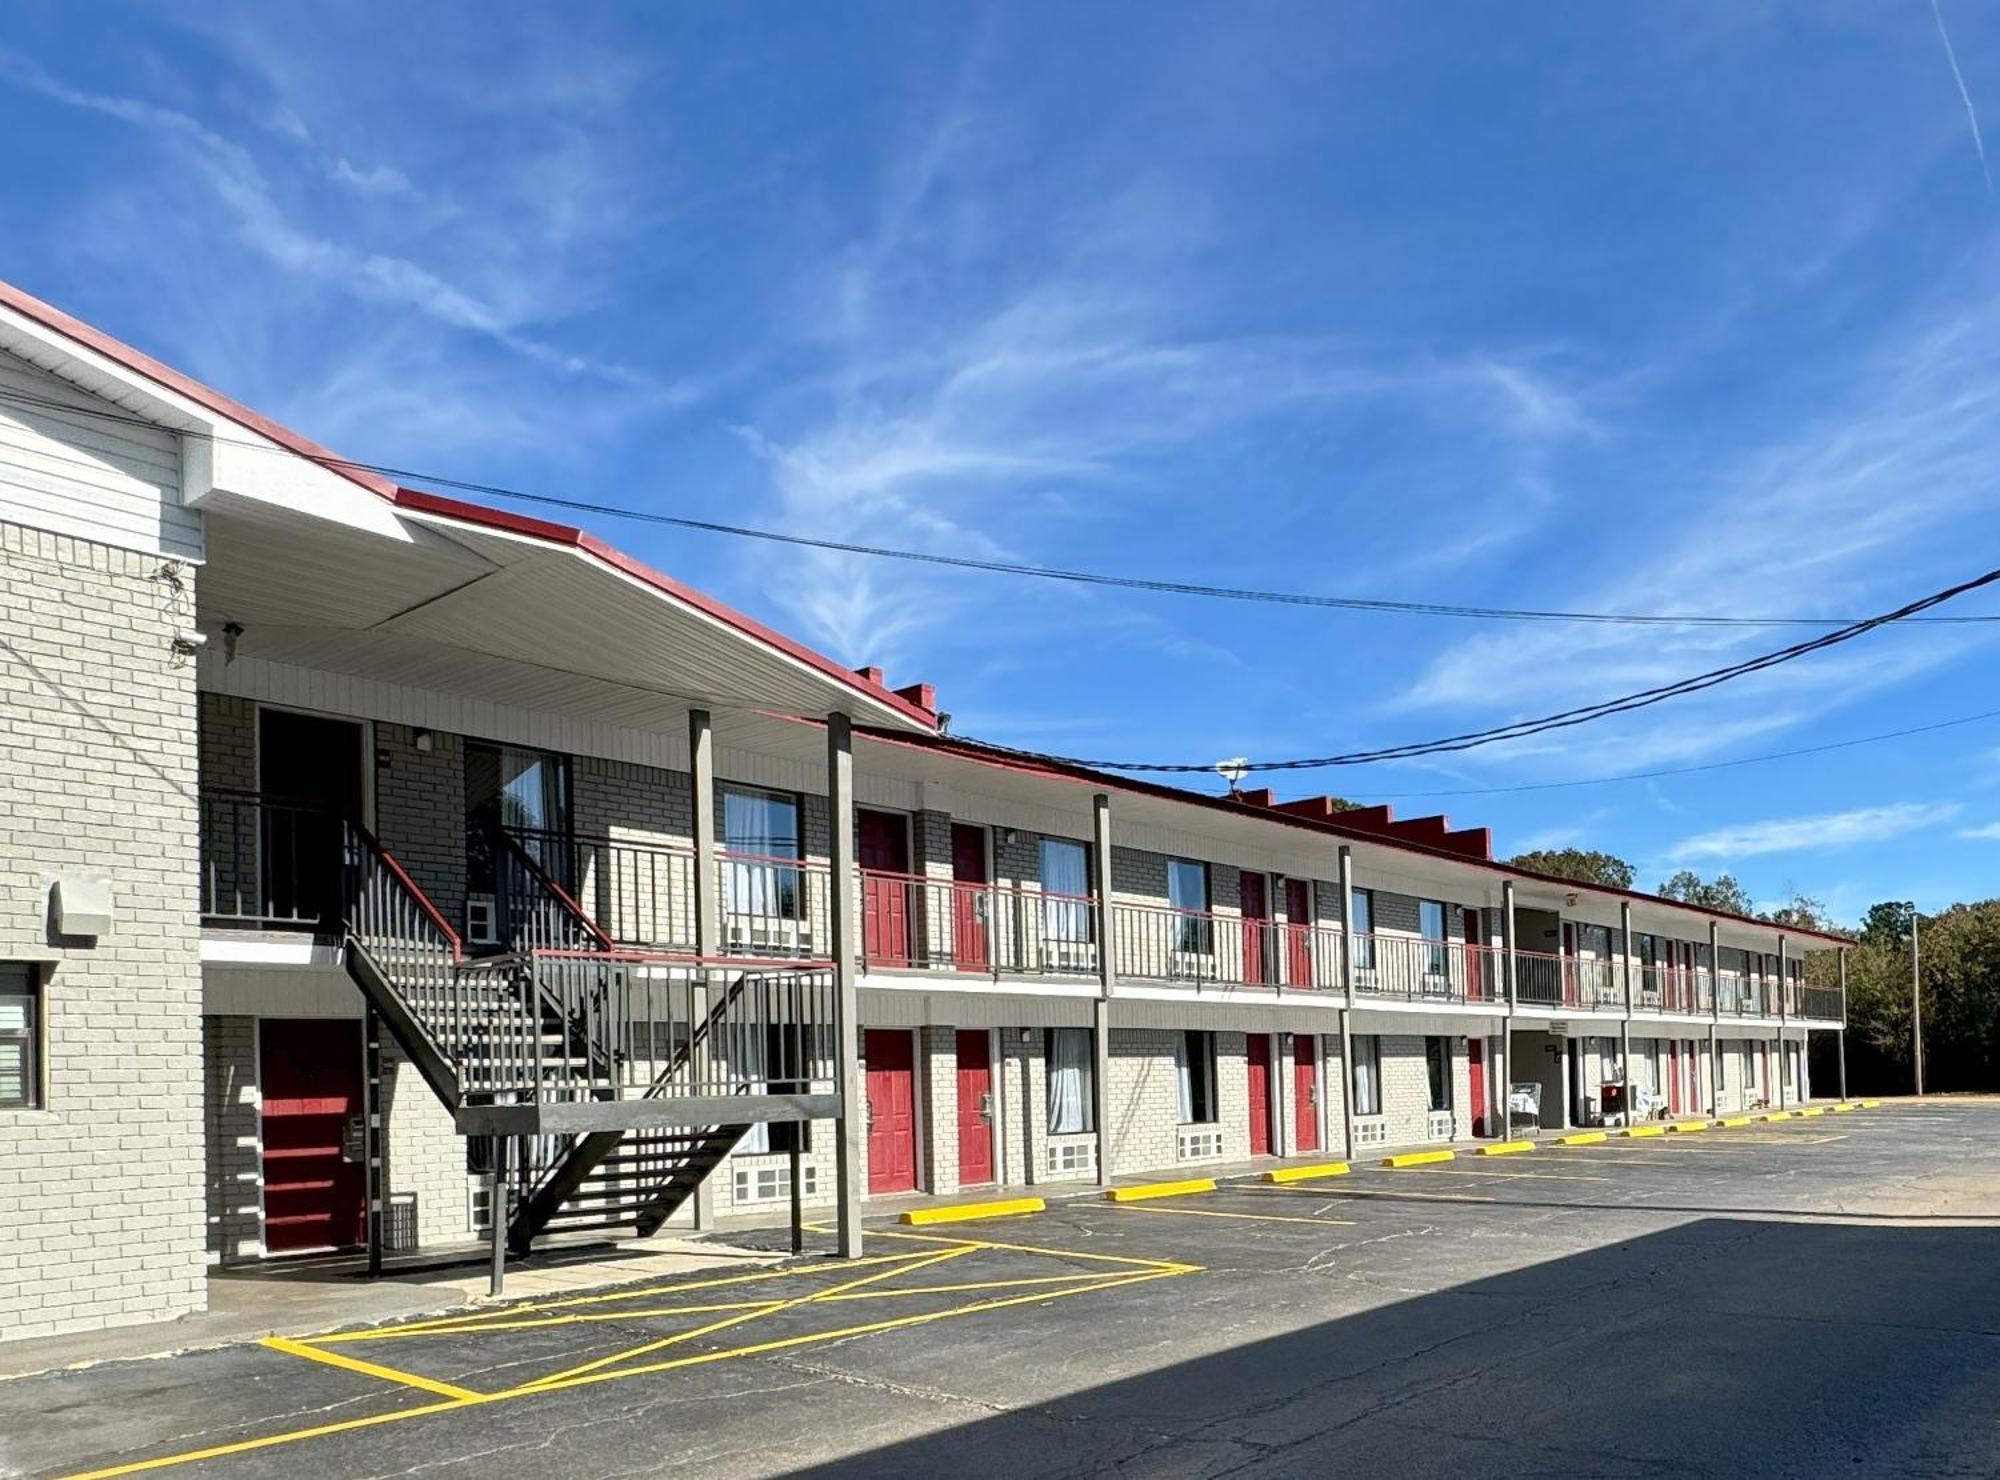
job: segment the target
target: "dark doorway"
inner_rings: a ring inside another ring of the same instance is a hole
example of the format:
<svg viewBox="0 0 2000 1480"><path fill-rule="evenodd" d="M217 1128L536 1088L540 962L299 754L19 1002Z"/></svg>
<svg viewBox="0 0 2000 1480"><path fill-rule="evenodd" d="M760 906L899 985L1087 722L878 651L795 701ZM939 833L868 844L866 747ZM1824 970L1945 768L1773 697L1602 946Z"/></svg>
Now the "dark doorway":
<svg viewBox="0 0 2000 1480"><path fill-rule="evenodd" d="M362 723L272 709L259 710L260 855L266 915L273 921L306 924L329 929L337 926L342 909L343 822L361 820L364 791Z"/></svg>

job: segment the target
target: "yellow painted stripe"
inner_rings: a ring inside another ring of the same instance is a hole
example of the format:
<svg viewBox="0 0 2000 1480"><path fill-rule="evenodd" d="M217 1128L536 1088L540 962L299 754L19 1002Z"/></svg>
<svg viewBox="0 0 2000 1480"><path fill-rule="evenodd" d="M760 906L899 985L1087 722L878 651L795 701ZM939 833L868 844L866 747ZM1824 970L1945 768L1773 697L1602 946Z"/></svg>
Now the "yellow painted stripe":
<svg viewBox="0 0 2000 1480"><path fill-rule="evenodd" d="M1626 1138L1653 1138L1663 1136L1666 1129L1664 1125L1655 1123L1626 1127L1619 1133Z"/></svg>
<svg viewBox="0 0 2000 1480"><path fill-rule="evenodd" d="M1477 1154L1481 1156L1502 1156L1530 1152L1534 1149L1534 1142L1527 1140L1517 1140L1488 1144L1478 1148Z"/></svg>
<svg viewBox="0 0 2000 1480"><path fill-rule="evenodd" d="M1395 1154L1383 1158L1380 1165L1386 1168L1398 1169L1429 1165L1455 1160L1455 1151L1448 1149L1439 1149Z"/></svg>
<svg viewBox="0 0 2000 1480"><path fill-rule="evenodd" d="M1160 1207L1137 1204L1120 1205L1122 1211L1153 1215L1189 1216L1230 1220L1352 1226L1353 1220L1318 1217L1247 1213L1213 1209L1170 1206Z"/></svg>
<svg viewBox="0 0 2000 1480"><path fill-rule="evenodd" d="M1275 1184L1287 1184L1322 1178L1348 1175L1351 1167L1345 1162L1327 1163L1274 1169L1263 1174L1262 1181Z"/></svg>
<svg viewBox="0 0 2000 1480"><path fill-rule="evenodd" d="M927 1226L1043 1212L1047 1204L1039 1197L1022 1198L916 1209L903 1212L899 1221L905 1226Z"/></svg>
<svg viewBox="0 0 2000 1480"><path fill-rule="evenodd" d="M1715 1122L1717 1128L1734 1128L1748 1126L1751 1122L1751 1117L1747 1116L1722 1117Z"/></svg>
<svg viewBox="0 0 2000 1480"><path fill-rule="evenodd" d="M263 1449L297 1441L366 1428L447 1411L464 1406L464 1402L452 1400L275 1434L71 1475L65 1480L102 1480ZM474 1403L491 1400L474 1398Z"/></svg>
<svg viewBox="0 0 2000 1480"><path fill-rule="evenodd" d="M1676 1133L1692 1133L1704 1131L1710 1127L1706 1121L1676 1121L1668 1126L1669 1131Z"/></svg>
<svg viewBox="0 0 2000 1480"><path fill-rule="evenodd" d="M1566 1146L1577 1146L1604 1143L1608 1138L1608 1133L1603 1131L1587 1131L1570 1134L1557 1138L1556 1144Z"/></svg>
<svg viewBox="0 0 2000 1480"><path fill-rule="evenodd" d="M323 1351L308 1344L272 1335L262 1339L261 1344L273 1350L460 1401L474 1401L484 1396L472 1390L334 1352Z"/></svg>
<svg viewBox="0 0 2000 1480"><path fill-rule="evenodd" d="M1103 1194L1107 1200L1118 1203L1133 1202L1216 1191L1216 1182L1212 1177L1176 1181L1134 1185L1109 1189Z"/></svg>
<svg viewBox="0 0 2000 1480"><path fill-rule="evenodd" d="M1792 1112L1781 1110L1767 1113L1759 1117L1762 1121L1775 1123L1792 1119Z"/></svg>

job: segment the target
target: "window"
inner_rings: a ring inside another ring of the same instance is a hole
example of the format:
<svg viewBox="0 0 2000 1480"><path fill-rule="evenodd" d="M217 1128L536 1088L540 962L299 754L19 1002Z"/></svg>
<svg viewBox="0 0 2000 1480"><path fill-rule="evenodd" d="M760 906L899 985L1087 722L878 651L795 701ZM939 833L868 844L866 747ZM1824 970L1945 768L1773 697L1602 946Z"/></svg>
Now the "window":
<svg viewBox="0 0 2000 1480"><path fill-rule="evenodd" d="M1380 1070L1380 1042L1379 1035L1356 1035L1352 1047L1352 1067L1354 1110L1356 1116L1376 1116L1382 1113Z"/></svg>
<svg viewBox="0 0 2000 1480"><path fill-rule="evenodd" d="M1602 960L1608 960L1611 954L1611 932L1608 926L1586 924L1579 927L1578 944L1580 954Z"/></svg>
<svg viewBox="0 0 2000 1480"><path fill-rule="evenodd" d="M1426 949L1426 972L1434 978L1448 975L1448 959L1446 913L1442 902L1430 900L1419 900L1419 926L1421 938L1430 943Z"/></svg>
<svg viewBox="0 0 2000 1480"><path fill-rule="evenodd" d="M747 1093L807 1093L811 1088L807 1075L805 1045L799 1032L776 1024L766 1024L761 1044L747 1035L741 1039L739 1049L748 1059L737 1067L748 1075ZM745 1154L810 1151L810 1122L793 1120L755 1123L749 1127L736 1149Z"/></svg>
<svg viewBox="0 0 2000 1480"><path fill-rule="evenodd" d="M1174 923L1174 949L1185 953L1210 954L1213 948L1212 922L1207 913L1209 906L1209 883L1207 866L1200 862L1178 859L1168 859L1168 895L1170 908L1181 916Z"/></svg>
<svg viewBox="0 0 2000 1480"><path fill-rule="evenodd" d="M42 1103L39 1054L40 996L36 967L18 963L0 963L0 1108L36 1108Z"/></svg>
<svg viewBox="0 0 2000 1480"><path fill-rule="evenodd" d="M475 895L500 893L500 863L492 841L496 831L505 831L535 863L563 886L569 884L570 784L568 759L562 755L468 742L465 748L464 801L468 857L468 890Z"/></svg>
<svg viewBox="0 0 2000 1480"><path fill-rule="evenodd" d="M1043 930L1047 941L1085 945L1092 937L1088 897L1091 893L1088 851L1084 843L1044 837L1039 841L1039 877L1043 894Z"/></svg>
<svg viewBox="0 0 2000 1480"><path fill-rule="evenodd" d="M731 856L727 872L726 907L729 915L763 920L796 921L805 917L800 871L784 861L801 858L798 799L788 795L730 788L723 791L722 849Z"/></svg>
<svg viewBox="0 0 2000 1480"><path fill-rule="evenodd" d="M1093 1130L1094 1058L1091 1030L1082 1028L1054 1028L1046 1030L1048 1132L1053 1135L1086 1133Z"/></svg>
<svg viewBox="0 0 2000 1480"><path fill-rule="evenodd" d="M1757 1068L1755 1050L1748 1045L1742 1049L1742 1078L1745 1098L1753 1097L1757 1090Z"/></svg>
<svg viewBox="0 0 2000 1480"><path fill-rule="evenodd" d="M1178 1104L1179 1122L1183 1125L1214 1123L1218 1119L1215 1090L1215 1049L1213 1032L1201 1030L1186 1030L1180 1036L1176 1045L1176 1061L1179 1100Z"/></svg>
<svg viewBox="0 0 2000 1480"><path fill-rule="evenodd" d="M1357 970L1369 970L1375 966L1374 943L1372 938L1373 924L1373 890L1355 888L1350 896L1350 930L1353 936L1354 964Z"/></svg>
<svg viewBox="0 0 2000 1480"><path fill-rule="evenodd" d="M1427 1036L1425 1046L1430 1112L1440 1112L1452 1110L1452 1057L1450 1039L1442 1036Z"/></svg>

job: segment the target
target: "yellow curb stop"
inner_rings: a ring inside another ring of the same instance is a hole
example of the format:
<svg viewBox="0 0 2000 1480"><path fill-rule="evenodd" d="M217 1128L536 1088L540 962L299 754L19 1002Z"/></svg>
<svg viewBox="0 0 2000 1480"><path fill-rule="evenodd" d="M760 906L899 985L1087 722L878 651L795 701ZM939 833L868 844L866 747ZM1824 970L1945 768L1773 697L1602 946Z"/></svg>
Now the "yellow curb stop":
<svg viewBox="0 0 2000 1480"><path fill-rule="evenodd" d="M1531 1152L1534 1148L1534 1142L1529 1140L1516 1140L1493 1143L1479 1147L1476 1154L1483 1156L1501 1156Z"/></svg>
<svg viewBox="0 0 2000 1480"><path fill-rule="evenodd" d="M1865 1099L1858 1102L1861 1109L1875 1109L1881 1107L1882 1101L1878 1099Z"/></svg>
<svg viewBox="0 0 2000 1480"><path fill-rule="evenodd" d="M1275 1184L1287 1184L1321 1178L1347 1175L1351 1169L1346 1161L1280 1168L1264 1172L1262 1181Z"/></svg>
<svg viewBox="0 0 2000 1480"><path fill-rule="evenodd" d="M1216 1191L1216 1182L1212 1177L1177 1181L1135 1185L1108 1189L1104 1194L1106 1200L1116 1203L1132 1202Z"/></svg>
<svg viewBox="0 0 2000 1480"><path fill-rule="evenodd" d="M1380 1164L1386 1168L1399 1169L1451 1161L1455 1159L1455 1151L1447 1149L1394 1154L1383 1158Z"/></svg>
<svg viewBox="0 0 2000 1480"><path fill-rule="evenodd" d="M1851 1113L1859 1107L1853 1102L1841 1102L1830 1107L1832 1113L1839 1114Z"/></svg>
<svg viewBox="0 0 2000 1480"><path fill-rule="evenodd" d="M1619 1133L1625 1138L1651 1138L1663 1136L1667 1128L1661 1124L1654 1123L1626 1127Z"/></svg>
<svg viewBox="0 0 2000 1480"><path fill-rule="evenodd" d="M1787 1121L1793 1117L1792 1112L1782 1110L1764 1114L1758 1118L1767 1123Z"/></svg>
<svg viewBox="0 0 2000 1480"><path fill-rule="evenodd" d="M905 1226L926 1226L1043 1212L1047 1206L1041 1197L1024 1198L916 1209L903 1212L899 1221Z"/></svg>
<svg viewBox="0 0 2000 1480"><path fill-rule="evenodd" d="M1701 1132L1706 1130L1710 1127L1706 1121L1684 1121L1671 1123L1667 1128L1671 1132L1679 1134Z"/></svg>
<svg viewBox="0 0 2000 1480"><path fill-rule="evenodd" d="M1608 1140L1608 1133L1604 1131L1589 1131L1565 1135L1557 1138L1556 1144L1564 1146L1578 1146L1602 1143Z"/></svg>
<svg viewBox="0 0 2000 1480"><path fill-rule="evenodd" d="M1723 1117L1715 1121L1717 1128L1732 1128L1746 1126L1752 1123L1750 1117L1746 1116Z"/></svg>

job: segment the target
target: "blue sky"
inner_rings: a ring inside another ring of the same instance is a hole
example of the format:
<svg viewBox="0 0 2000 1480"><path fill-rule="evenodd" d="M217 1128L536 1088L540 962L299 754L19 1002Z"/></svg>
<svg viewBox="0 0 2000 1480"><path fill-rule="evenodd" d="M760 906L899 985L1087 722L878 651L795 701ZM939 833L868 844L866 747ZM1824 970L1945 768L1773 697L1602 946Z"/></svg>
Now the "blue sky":
<svg viewBox="0 0 2000 1480"><path fill-rule="evenodd" d="M1876 611L1994 564L2000 540L2000 211L1975 119L2000 120L2000 12L1940 0L1955 59L1928 3L1522 6L586 6L77 6L24 0L0 37L0 274L357 458L648 508L884 544L1216 583L1494 605L1850 616ZM1185 601L784 552L604 520L599 533L846 660L937 683L957 732L1075 755L1199 760L1326 753L1494 724L1697 672L1791 639L1768 631L1496 625ZM1925 908L2000 891L2000 720L1779 764L1553 790L1422 797L1704 764L1998 709L1993 627L1896 630L1696 698L1531 743L1291 781L1493 826L1500 850L1579 843L1622 853L1649 888L1677 867L1733 870L1762 902L1802 888L1851 917L1876 898L1916 896Z"/></svg>

